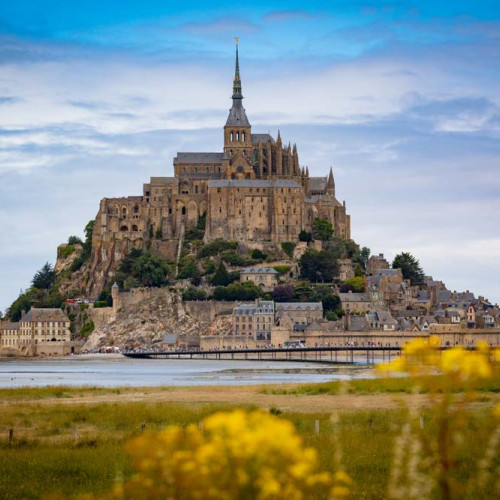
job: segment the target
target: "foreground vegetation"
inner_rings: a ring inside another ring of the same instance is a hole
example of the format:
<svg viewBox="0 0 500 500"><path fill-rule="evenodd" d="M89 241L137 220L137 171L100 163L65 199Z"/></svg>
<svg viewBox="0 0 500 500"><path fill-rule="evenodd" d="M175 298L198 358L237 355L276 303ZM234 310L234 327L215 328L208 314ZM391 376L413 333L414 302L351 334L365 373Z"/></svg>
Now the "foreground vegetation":
<svg viewBox="0 0 500 500"><path fill-rule="evenodd" d="M4 499L39 498L43 494L56 493L69 496L87 493L100 494L110 489L117 478L128 478L132 473L131 461L122 446L131 438L141 434L141 425L145 424L146 431L157 431L173 424L184 426L190 423L196 424L216 411L229 410L235 406L190 405L137 402L109 404L46 404L41 403L15 403L2 407L0 414L0 490ZM393 446L397 435L407 420L407 410L357 410L338 412L333 422L330 413L305 413L283 412L272 406L269 411L292 422L306 445L314 447L318 452L322 470L335 471L336 452L342 450L342 465L355 483L354 496L358 498L386 498ZM467 453L457 456L459 467L456 472L462 480L470 477L475 463L482 454L495 425L491 417L491 409L481 408L468 411L468 423L463 432ZM436 423L430 410L424 410L425 430L433 436L436 431ZM9 443L8 428L15 428L14 442ZM320 435L315 434L315 420L319 420ZM479 491L476 496L468 498L482 498ZM78 430L75 439L73 428Z"/></svg>

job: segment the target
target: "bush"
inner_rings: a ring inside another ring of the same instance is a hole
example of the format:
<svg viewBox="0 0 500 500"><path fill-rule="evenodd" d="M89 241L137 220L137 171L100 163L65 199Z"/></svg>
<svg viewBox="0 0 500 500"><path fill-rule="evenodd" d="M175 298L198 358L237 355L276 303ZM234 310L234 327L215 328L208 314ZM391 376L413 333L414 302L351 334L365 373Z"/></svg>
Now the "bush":
<svg viewBox="0 0 500 500"><path fill-rule="evenodd" d="M294 287L290 285L278 285L273 288L272 294L272 298L277 302L290 302L294 301L296 297Z"/></svg>
<svg viewBox="0 0 500 500"><path fill-rule="evenodd" d="M185 234L184 240L185 242L189 242L197 240L202 240L204 236L204 231L196 228L197 227L192 227L187 230Z"/></svg>
<svg viewBox="0 0 500 500"><path fill-rule="evenodd" d="M92 321L85 323L80 332L80 336L82 337L86 337L91 334L94 330L95 326L93 321Z"/></svg>
<svg viewBox="0 0 500 500"><path fill-rule="evenodd" d="M182 298L184 301L207 300L207 296L205 291L202 289L191 286L184 290L182 294Z"/></svg>
<svg viewBox="0 0 500 500"><path fill-rule="evenodd" d="M65 259L69 257L74 251L75 249L74 245L70 244L67 245L58 247L58 258L62 258Z"/></svg>
<svg viewBox="0 0 500 500"><path fill-rule="evenodd" d="M246 282L244 283L234 283L226 287L221 286L217 286L213 294L213 299L223 301L234 301L238 300L243 301L249 301L260 297L262 291L252 282Z"/></svg>
<svg viewBox="0 0 500 500"><path fill-rule="evenodd" d="M347 279L343 285L340 288L341 293L347 293L348 291L352 291L357 293L361 293L365 291L364 279L361 275L360 277L355 277Z"/></svg>
<svg viewBox="0 0 500 500"><path fill-rule="evenodd" d="M213 285L218 286L225 286L229 284L230 282L230 278L226 268L224 265L223 261L221 260L218 267L216 272L213 277L211 281Z"/></svg>
<svg viewBox="0 0 500 500"><path fill-rule="evenodd" d="M217 239L200 248L198 252L198 257L200 258L212 256L216 255L220 255L223 251L228 250L236 250L238 246L238 243L234 241L228 241L221 239Z"/></svg>
<svg viewBox="0 0 500 500"><path fill-rule="evenodd" d="M291 266L287 265L280 265L276 266L273 266L273 269L277 271L280 275L283 275L289 272L291 268Z"/></svg>
<svg viewBox="0 0 500 500"><path fill-rule="evenodd" d="M281 245L282 250L291 258L293 257L293 253L296 245L296 243L292 242L282 242Z"/></svg>
<svg viewBox="0 0 500 500"><path fill-rule="evenodd" d="M304 230L301 230L300 234L299 232L299 241L304 242L308 242L312 241L312 233Z"/></svg>
<svg viewBox="0 0 500 500"><path fill-rule="evenodd" d="M162 228L161 227L157 228L157 229L155 233L155 237L157 240L161 240L162 238Z"/></svg>
<svg viewBox="0 0 500 500"><path fill-rule="evenodd" d="M70 245L74 245L78 244L83 245L83 243L81 239L78 237L73 235L69 237L68 240L67 244Z"/></svg>
<svg viewBox="0 0 500 500"><path fill-rule="evenodd" d="M252 249L249 253L252 258L252 259L259 260L264 260L267 258L267 254L263 253L260 249Z"/></svg>
<svg viewBox="0 0 500 500"><path fill-rule="evenodd" d="M70 268L71 271L74 272L78 271L83 265L84 264L84 260L83 257L77 257L73 262Z"/></svg>
<svg viewBox="0 0 500 500"><path fill-rule="evenodd" d="M246 266L250 265L254 263L253 259L243 256L239 255L235 250L227 250L221 253L221 259L227 263L234 266Z"/></svg>
<svg viewBox="0 0 500 500"><path fill-rule="evenodd" d="M104 308L108 307L108 303L105 301L97 301L95 302L94 303L94 308Z"/></svg>
<svg viewBox="0 0 500 500"><path fill-rule="evenodd" d="M315 240L323 241L327 241L331 239L334 233L333 227L331 223L326 219L316 218L313 223L313 231L312 235Z"/></svg>

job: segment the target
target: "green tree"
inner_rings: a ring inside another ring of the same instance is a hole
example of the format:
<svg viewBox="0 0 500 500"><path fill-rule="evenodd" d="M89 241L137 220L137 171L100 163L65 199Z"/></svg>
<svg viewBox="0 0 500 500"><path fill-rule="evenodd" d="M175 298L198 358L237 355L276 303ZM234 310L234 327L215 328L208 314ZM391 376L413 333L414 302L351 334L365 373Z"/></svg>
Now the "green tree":
<svg viewBox="0 0 500 500"><path fill-rule="evenodd" d="M203 300L207 300L207 296L205 291L203 289L194 287L195 286L189 286L182 294L182 299L185 301Z"/></svg>
<svg viewBox="0 0 500 500"><path fill-rule="evenodd" d="M34 288L30 288L24 292L21 290L18 297L11 305L6 311L6 315L11 321L15 322L19 321L22 315L22 311L28 312L31 308L33 302L37 300L39 296L39 291Z"/></svg>
<svg viewBox="0 0 500 500"><path fill-rule="evenodd" d="M366 267L366 265L371 253L370 248L369 248L365 246L361 250L359 259L360 265L361 263L365 269Z"/></svg>
<svg viewBox="0 0 500 500"><path fill-rule="evenodd" d="M395 256L392 264L392 268L396 269L400 268L404 279L409 279L412 285L417 285L422 283L424 279L424 273L420 265L418 260L412 255L408 252L403 252Z"/></svg>
<svg viewBox="0 0 500 500"><path fill-rule="evenodd" d="M132 269L132 274L140 281L143 286L148 286L159 287L165 285L167 282L167 276L171 270L167 262L164 260L151 254L150 252L146 252L139 257L134 263Z"/></svg>
<svg viewBox="0 0 500 500"><path fill-rule="evenodd" d="M334 257L338 259L342 259L347 257L347 241L343 238L341 236L333 235L331 239L328 242L326 246L326 250L330 252Z"/></svg>
<svg viewBox="0 0 500 500"><path fill-rule="evenodd" d="M277 302L293 302L295 299L295 291L293 286L284 284L275 286L271 294L273 299Z"/></svg>
<svg viewBox="0 0 500 500"><path fill-rule="evenodd" d="M293 253L296 245L296 243L292 242L282 242L281 245L282 248L285 253L291 258L293 257Z"/></svg>
<svg viewBox="0 0 500 500"><path fill-rule="evenodd" d="M313 230L312 235L315 240L323 241L327 241L331 239L334 233L333 226L328 220L319 218L315 218L313 224Z"/></svg>
<svg viewBox="0 0 500 500"><path fill-rule="evenodd" d="M358 264L355 269L355 275L356 277L360 277L364 276L364 274L363 270L359 264Z"/></svg>
<svg viewBox="0 0 500 500"><path fill-rule="evenodd" d="M299 241L304 242L308 242L312 241L312 233L310 232L308 232L303 229L303 230L300 231L299 236Z"/></svg>
<svg viewBox="0 0 500 500"><path fill-rule="evenodd" d="M82 250L81 258L83 262L90 258L91 254L92 246L92 237L95 220L90 220L87 224L84 229L85 239Z"/></svg>
<svg viewBox="0 0 500 500"><path fill-rule="evenodd" d="M314 282L331 282L338 273L339 267L337 260L329 251L318 251L314 249L308 249L300 259L299 264L301 278Z"/></svg>
<svg viewBox="0 0 500 500"><path fill-rule="evenodd" d="M69 237L68 240L67 244L69 245L73 245L78 244L82 245L83 243L81 239L78 237L73 235Z"/></svg>
<svg viewBox="0 0 500 500"><path fill-rule="evenodd" d="M355 277L347 279L344 284L341 288L342 293L346 293L350 290L357 293L361 293L365 291L364 277L362 276L358 276L360 277Z"/></svg>
<svg viewBox="0 0 500 500"><path fill-rule="evenodd" d="M47 261L42 268L37 272L35 274L32 280L32 286L37 289L46 290L50 289L54 283L56 278L56 274L53 270L52 265Z"/></svg>
<svg viewBox="0 0 500 500"><path fill-rule="evenodd" d="M230 277L224 264L222 260L219 263L218 267L212 279L212 284L215 286L227 286L230 282Z"/></svg>

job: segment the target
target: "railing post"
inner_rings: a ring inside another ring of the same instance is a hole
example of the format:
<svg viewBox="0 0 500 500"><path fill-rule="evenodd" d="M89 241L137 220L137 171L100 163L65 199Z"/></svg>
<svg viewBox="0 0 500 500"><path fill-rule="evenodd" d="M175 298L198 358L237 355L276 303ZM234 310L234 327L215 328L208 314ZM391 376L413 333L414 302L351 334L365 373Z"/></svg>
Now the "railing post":
<svg viewBox="0 0 500 500"><path fill-rule="evenodd" d="M315 434L318 435L319 435L320 431L320 422L317 418L315 421Z"/></svg>

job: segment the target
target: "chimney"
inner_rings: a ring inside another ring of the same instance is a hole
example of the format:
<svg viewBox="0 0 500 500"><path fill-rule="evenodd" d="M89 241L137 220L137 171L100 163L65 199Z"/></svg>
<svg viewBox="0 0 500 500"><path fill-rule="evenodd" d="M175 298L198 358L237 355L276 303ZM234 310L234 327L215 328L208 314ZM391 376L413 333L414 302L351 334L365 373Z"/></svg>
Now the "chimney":
<svg viewBox="0 0 500 500"><path fill-rule="evenodd" d="M27 311L23 310L21 312L21 318L24 318L26 314L26 312Z"/></svg>

